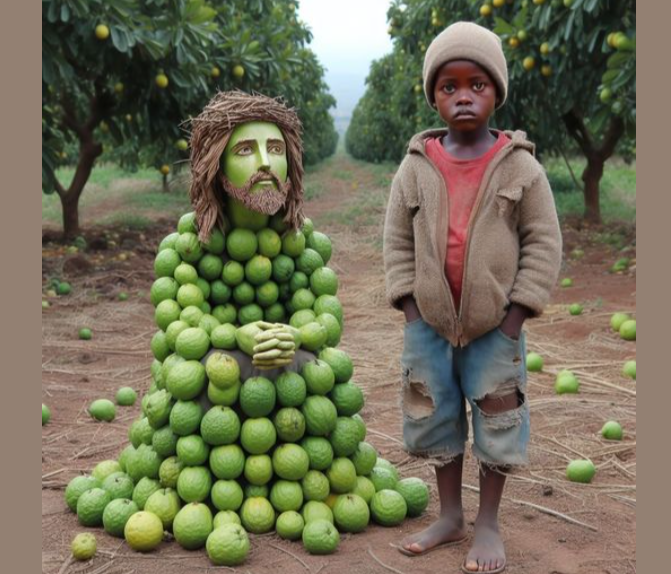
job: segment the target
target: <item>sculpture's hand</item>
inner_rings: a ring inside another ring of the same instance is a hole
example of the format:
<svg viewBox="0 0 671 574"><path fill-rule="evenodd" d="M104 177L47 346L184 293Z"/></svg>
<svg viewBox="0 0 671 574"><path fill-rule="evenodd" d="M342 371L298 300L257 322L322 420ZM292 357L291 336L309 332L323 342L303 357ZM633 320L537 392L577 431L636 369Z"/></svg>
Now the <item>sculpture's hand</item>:
<svg viewBox="0 0 671 574"><path fill-rule="evenodd" d="M255 344L253 348L253 364L261 369L271 369L288 365L292 363L294 358L295 352L300 347L300 339L298 335L298 331L289 325L278 323L269 323L262 321L254 323L261 330L254 336Z"/></svg>

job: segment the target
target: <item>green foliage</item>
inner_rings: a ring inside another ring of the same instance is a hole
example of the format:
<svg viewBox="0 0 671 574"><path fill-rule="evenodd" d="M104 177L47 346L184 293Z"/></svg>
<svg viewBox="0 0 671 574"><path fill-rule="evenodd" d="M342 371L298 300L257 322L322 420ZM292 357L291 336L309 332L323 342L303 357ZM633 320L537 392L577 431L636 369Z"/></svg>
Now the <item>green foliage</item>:
<svg viewBox="0 0 671 574"><path fill-rule="evenodd" d="M296 18L296 4L277 0L232 0L225 3L191 0L43 0L43 47L42 180L45 193L57 191L63 202L76 205L96 159L104 153L103 159L133 170L140 166L169 167L173 173L184 166L189 156L183 122L198 114L217 90L240 89L284 97L288 105L296 108L305 130L305 163L315 163L334 152L338 137L328 111L335 103L323 79L324 71L308 46L312 36L306 26ZM76 158L77 163L72 184L67 188L56 178L56 170Z"/></svg>
<svg viewBox="0 0 671 574"><path fill-rule="evenodd" d="M441 125L442 121L427 105L423 94L421 74L425 50L435 36L448 25L459 20L475 21L500 35L508 63L510 80L508 101L491 122L494 127L524 129L538 146L540 152L553 153L576 144L582 148L584 142L598 149L622 122L624 135L620 138L618 151L628 158L635 156L636 88L635 73L635 49L636 23L634 3L615 0L550 0L539 4L526 0L509 0L500 8L490 6L492 15L481 16L480 8L484 3L479 0L394 0L388 12L389 30L394 45L392 53L373 63L367 82L367 90L355 109L346 138L347 150L356 157L370 161L399 160L403 157L409 138L419 131ZM529 57L533 58L533 67L527 72L522 62Z"/></svg>

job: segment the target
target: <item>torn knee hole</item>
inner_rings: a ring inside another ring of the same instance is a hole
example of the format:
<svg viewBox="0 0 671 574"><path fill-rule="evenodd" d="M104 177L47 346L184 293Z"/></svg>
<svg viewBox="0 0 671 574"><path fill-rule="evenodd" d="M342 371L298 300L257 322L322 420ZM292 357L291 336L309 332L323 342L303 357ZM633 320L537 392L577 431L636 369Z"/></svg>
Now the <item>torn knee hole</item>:
<svg viewBox="0 0 671 574"><path fill-rule="evenodd" d="M484 397L475 401L482 412L487 415L494 415L512 411L517 409L524 404L525 397L518 386L518 381L507 381L493 392L488 394Z"/></svg>
<svg viewBox="0 0 671 574"><path fill-rule="evenodd" d="M415 419L428 417L434 413L435 405L429 388L426 382L412 379L411 372L408 370L404 372L402 392L402 410L408 416Z"/></svg>

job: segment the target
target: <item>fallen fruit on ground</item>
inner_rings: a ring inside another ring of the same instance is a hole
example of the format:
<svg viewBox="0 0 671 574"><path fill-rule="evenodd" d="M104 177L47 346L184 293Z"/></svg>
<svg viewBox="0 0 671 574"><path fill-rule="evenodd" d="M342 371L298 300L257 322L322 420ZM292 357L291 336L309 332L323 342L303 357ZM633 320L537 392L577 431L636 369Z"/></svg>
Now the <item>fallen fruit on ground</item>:
<svg viewBox="0 0 671 574"><path fill-rule="evenodd" d="M137 398L137 394L135 390L129 387L123 387L118 390L116 396L116 401L118 405L123 406L131 406L135 404Z"/></svg>
<svg viewBox="0 0 671 574"><path fill-rule="evenodd" d="M610 440L622 440L623 436L623 430L620 424L616 421L607 421L601 429L601 433L604 438Z"/></svg>
<svg viewBox="0 0 671 574"><path fill-rule="evenodd" d="M572 279L567 277L568 278L563 278L560 283L560 286L564 288L570 287L573 286L573 281Z"/></svg>
<svg viewBox="0 0 671 574"><path fill-rule="evenodd" d="M49 407L47 407L43 402L42 407L42 426L43 426L49 423L51 417L51 413Z"/></svg>
<svg viewBox="0 0 671 574"><path fill-rule="evenodd" d="M576 376L571 371L563 370L557 375L554 388L557 394L573 394L579 392L579 382Z"/></svg>
<svg viewBox="0 0 671 574"><path fill-rule="evenodd" d="M95 536L90 533L80 533L73 539L71 546L72 555L75 560L82 561L89 560L94 557L97 551L97 542Z"/></svg>
<svg viewBox="0 0 671 574"><path fill-rule="evenodd" d="M619 332L621 338L627 341L636 341L636 320L630 319L625 321L620 325Z"/></svg>
<svg viewBox="0 0 671 574"><path fill-rule="evenodd" d="M612 315L610 320L610 324L613 331L619 332L621 326L625 321L630 320L630 317L627 313L617 312Z"/></svg>
<svg viewBox="0 0 671 574"><path fill-rule="evenodd" d="M566 475L569 480L573 482L584 483L590 483L594 477L596 472L596 468L592 461L588 460L572 460L567 467Z"/></svg>
<svg viewBox="0 0 671 574"><path fill-rule="evenodd" d="M543 358L540 354L533 352L527 353L526 362L527 371L532 372L540 372L543 370L544 362Z"/></svg>
<svg viewBox="0 0 671 574"><path fill-rule="evenodd" d="M113 421L116 415L116 409L114 404L109 399L98 399L91 404L89 408L89 413L94 420L109 422Z"/></svg>
<svg viewBox="0 0 671 574"><path fill-rule="evenodd" d="M160 518L152 512L142 511L134 514L128 519L124 529L124 537L129 546L134 550L141 552L148 552L158 547L163 539L163 524Z"/></svg>
<svg viewBox="0 0 671 574"><path fill-rule="evenodd" d="M630 360L625 363L623 367L623 374L635 380L636 380L636 360Z"/></svg>
<svg viewBox="0 0 671 574"><path fill-rule="evenodd" d="M576 316L582 314L583 310L583 306L579 303L575 303L570 305L568 310L571 315Z"/></svg>

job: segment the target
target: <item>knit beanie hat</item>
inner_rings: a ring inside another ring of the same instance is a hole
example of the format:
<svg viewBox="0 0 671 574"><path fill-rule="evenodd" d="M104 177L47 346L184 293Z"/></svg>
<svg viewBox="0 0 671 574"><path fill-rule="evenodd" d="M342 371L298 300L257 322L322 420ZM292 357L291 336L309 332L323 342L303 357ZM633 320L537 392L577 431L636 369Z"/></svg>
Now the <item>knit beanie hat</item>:
<svg viewBox="0 0 671 574"><path fill-rule="evenodd" d="M435 102L433 92L436 75L442 66L449 61L463 59L474 61L489 73L496 85L500 101L497 109L501 107L505 101L507 96L508 74L506 61L499 36L485 28L474 23L462 21L454 23L441 32L432 42L426 51L423 70L424 92L429 105L433 107Z"/></svg>

